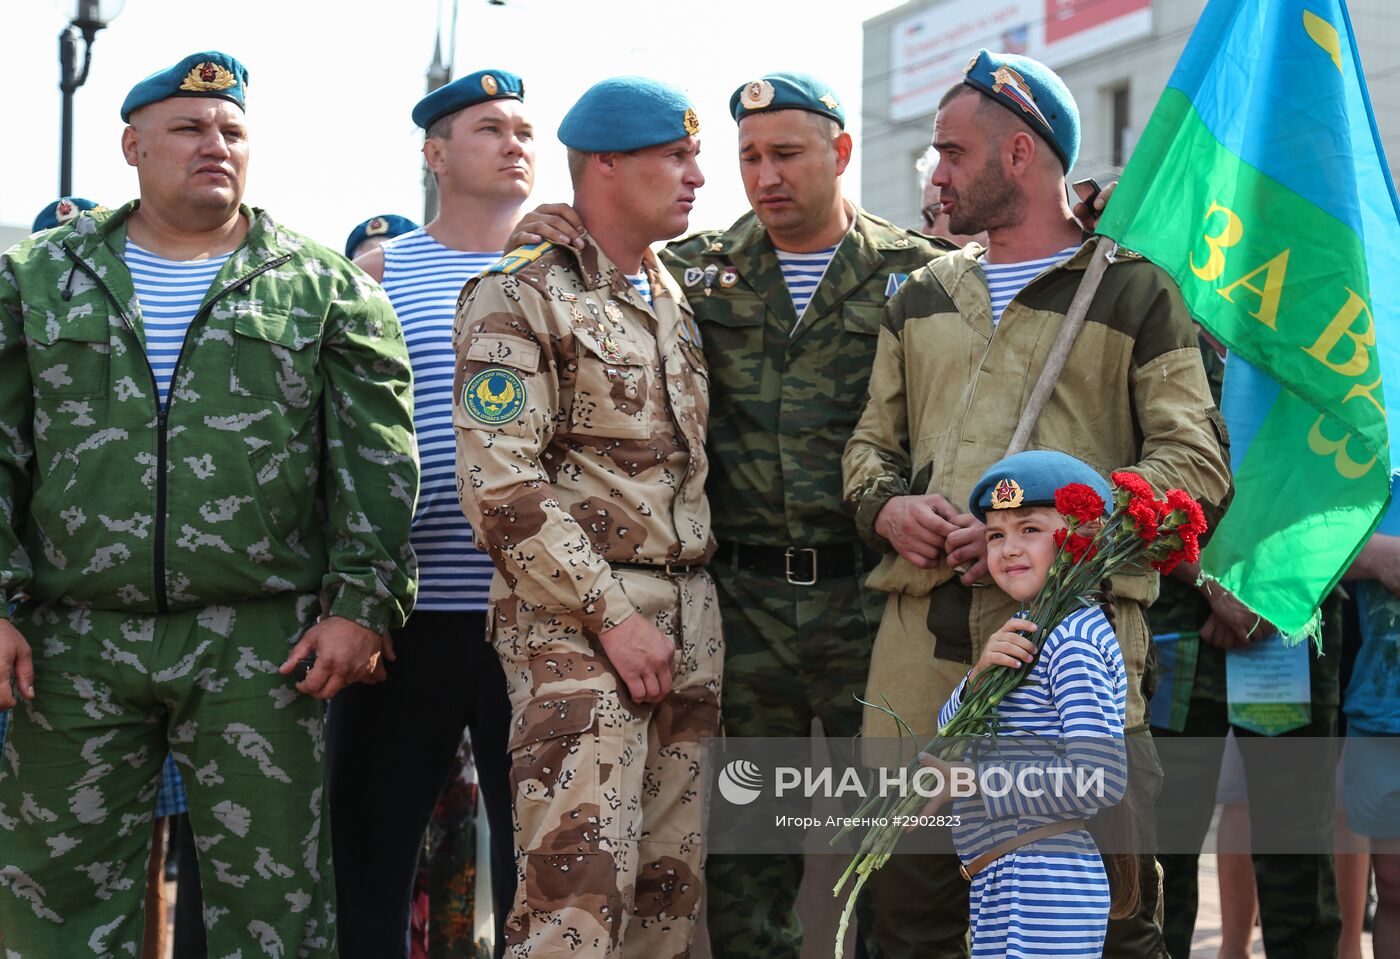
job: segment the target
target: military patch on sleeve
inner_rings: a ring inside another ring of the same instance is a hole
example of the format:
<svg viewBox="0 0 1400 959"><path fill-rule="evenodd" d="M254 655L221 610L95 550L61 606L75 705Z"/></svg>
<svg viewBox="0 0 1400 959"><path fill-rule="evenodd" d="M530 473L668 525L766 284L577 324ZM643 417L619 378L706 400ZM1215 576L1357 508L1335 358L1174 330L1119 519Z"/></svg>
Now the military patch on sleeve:
<svg viewBox="0 0 1400 959"><path fill-rule="evenodd" d="M490 367L474 375L464 387L460 401L467 413L474 419L487 425L497 425L514 420L523 408L526 397L526 389L522 380L514 372L502 367Z"/></svg>
<svg viewBox="0 0 1400 959"><path fill-rule="evenodd" d="M908 274L900 273L891 273L888 277L885 292L887 298L895 295L900 287L908 278Z"/></svg>

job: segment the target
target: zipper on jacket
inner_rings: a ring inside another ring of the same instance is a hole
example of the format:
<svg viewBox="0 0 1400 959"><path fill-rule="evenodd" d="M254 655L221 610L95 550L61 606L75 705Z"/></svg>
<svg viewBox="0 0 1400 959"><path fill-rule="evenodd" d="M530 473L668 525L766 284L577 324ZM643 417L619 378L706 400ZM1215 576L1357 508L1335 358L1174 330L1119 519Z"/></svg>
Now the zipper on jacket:
<svg viewBox="0 0 1400 959"><path fill-rule="evenodd" d="M260 274L288 262L293 257L288 254L268 262L228 284L202 307L192 318L171 376L172 391L166 402L161 403L158 383L147 350L142 351L151 381L152 395L157 403L157 423L156 504L154 522L154 584L157 615L169 613L166 579L166 543L168 428L169 408L174 398L173 389L183 362L188 342L188 331L212 309L214 305L231 291L247 283ZM106 294L130 332L136 335L134 324L105 281L82 261L75 251L64 245L67 254Z"/></svg>

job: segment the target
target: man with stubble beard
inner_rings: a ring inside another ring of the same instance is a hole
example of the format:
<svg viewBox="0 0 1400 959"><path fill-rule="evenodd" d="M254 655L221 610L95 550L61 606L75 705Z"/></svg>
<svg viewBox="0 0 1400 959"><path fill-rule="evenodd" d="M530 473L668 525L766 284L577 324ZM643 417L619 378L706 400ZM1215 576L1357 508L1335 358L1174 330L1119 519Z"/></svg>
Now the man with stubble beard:
<svg viewBox="0 0 1400 959"><path fill-rule="evenodd" d="M951 504L966 502L978 477L1004 454L1094 250L1070 211L1064 181L1079 151L1079 116L1072 97L1058 76L1032 59L982 50L940 104L933 139L940 158L932 178L953 232L989 234L987 247L973 243L914 274L884 312L868 401L844 455L845 491L865 540L885 555L868 582L888 595L873 656L866 701L889 702L922 743L932 736L935 715L990 637L1018 606L987 579L984 525ZM1066 451L1104 473L1125 469L1141 474L1161 493L1175 486L1218 508L1231 487L1224 427L1209 390L1189 315L1175 285L1163 270L1121 249L1106 271L1066 365L1031 435L1028 448ZM905 938L889 956L966 957L967 885L953 856L895 855L871 880L882 932L893 927L884 916L897 911ZM1115 578L1115 625L1129 677L1127 730L1146 733L1144 673L1150 639L1142 611L1157 593L1157 574ZM1144 857L1142 906L1136 915L1110 926L1105 956L1165 956L1160 930L1150 920L1158 883L1151 857ZM1145 734L1145 761L1132 767L1132 789L1145 812L1160 784L1160 770ZM898 735L890 717L868 709L864 729L867 739Z"/></svg>

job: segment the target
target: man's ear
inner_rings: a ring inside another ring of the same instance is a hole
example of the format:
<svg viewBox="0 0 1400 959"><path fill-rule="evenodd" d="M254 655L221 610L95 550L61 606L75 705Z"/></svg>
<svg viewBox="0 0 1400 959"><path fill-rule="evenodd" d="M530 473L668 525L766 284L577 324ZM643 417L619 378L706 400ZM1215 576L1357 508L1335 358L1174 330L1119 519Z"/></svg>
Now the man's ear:
<svg viewBox="0 0 1400 959"><path fill-rule="evenodd" d="M590 162L601 175L609 178L617 175L619 169L618 161L621 154L614 152L590 154Z"/></svg>
<svg viewBox="0 0 1400 959"><path fill-rule="evenodd" d="M128 125L123 131L121 141L123 155L128 165L134 167L138 165L139 153L139 134L135 127Z"/></svg>
<svg viewBox="0 0 1400 959"><path fill-rule="evenodd" d="M424 142L422 150L425 162L430 171L440 175L446 163L446 152L442 140L436 137L427 137Z"/></svg>
<svg viewBox="0 0 1400 959"><path fill-rule="evenodd" d="M1006 155L1008 162L1008 173L1013 176L1023 175L1033 167L1039 152L1039 145L1033 135L1029 131L1021 130L1012 134L1005 147Z"/></svg>
<svg viewBox="0 0 1400 959"><path fill-rule="evenodd" d="M850 162L853 151L853 142L850 134L843 130L835 139L832 145L837 157L836 168L836 174L839 176L843 174Z"/></svg>

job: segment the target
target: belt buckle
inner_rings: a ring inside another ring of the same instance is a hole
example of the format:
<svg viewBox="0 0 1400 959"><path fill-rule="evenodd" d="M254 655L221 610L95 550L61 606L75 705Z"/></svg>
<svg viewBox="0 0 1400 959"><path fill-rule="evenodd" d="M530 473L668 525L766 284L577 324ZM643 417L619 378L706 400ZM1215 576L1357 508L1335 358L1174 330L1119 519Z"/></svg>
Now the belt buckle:
<svg viewBox="0 0 1400 959"><path fill-rule="evenodd" d="M666 576L675 579L687 574L690 569L690 564L680 564L667 561L664 565L663 569Z"/></svg>
<svg viewBox="0 0 1400 959"><path fill-rule="evenodd" d="M818 563L817 550L813 548L802 548L788 547L785 551L785 577L787 582L792 585L803 586L815 585L818 579ZM810 579L794 578L793 563L794 554L805 553L810 554L811 570Z"/></svg>
<svg viewBox="0 0 1400 959"><path fill-rule="evenodd" d="M971 883L973 876L968 872L965 864L959 861L959 871L963 879Z"/></svg>

